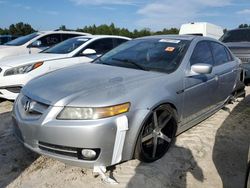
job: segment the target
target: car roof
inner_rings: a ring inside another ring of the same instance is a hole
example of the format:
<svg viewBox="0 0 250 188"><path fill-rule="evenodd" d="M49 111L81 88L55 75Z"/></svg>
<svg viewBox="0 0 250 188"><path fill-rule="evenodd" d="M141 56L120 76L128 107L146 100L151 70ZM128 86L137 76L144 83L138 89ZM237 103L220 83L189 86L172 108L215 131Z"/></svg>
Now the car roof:
<svg viewBox="0 0 250 188"><path fill-rule="evenodd" d="M185 40L190 40L190 41L194 39L195 38L199 37L201 36L189 35L155 35L153 36L149 36L138 38L139 39L170 39Z"/></svg>
<svg viewBox="0 0 250 188"><path fill-rule="evenodd" d="M39 31L36 33L43 34L56 33L54 34L58 33L62 33L63 35L63 33L68 34L72 34L87 35L92 35L89 33L80 32L74 31L66 31L59 30L55 31Z"/></svg>
<svg viewBox="0 0 250 188"><path fill-rule="evenodd" d="M85 36L79 36L74 38L87 38L91 39L104 38L117 38L131 40L131 38L126 37L122 36L112 35L89 35Z"/></svg>

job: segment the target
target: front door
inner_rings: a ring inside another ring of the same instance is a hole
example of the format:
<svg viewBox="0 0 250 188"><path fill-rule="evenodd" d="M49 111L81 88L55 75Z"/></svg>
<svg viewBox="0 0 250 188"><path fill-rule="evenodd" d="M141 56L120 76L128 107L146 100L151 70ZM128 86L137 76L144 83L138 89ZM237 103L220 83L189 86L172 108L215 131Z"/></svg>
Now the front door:
<svg viewBox="0 0 250 188"><path fill-rule="evenodd" d="M188 73L184 79L184 91L183 114L183 123L186 123L194 119L208 111L212 107L213 103L213 92L217 89L218 85L217 80L213 72L209 74L197 75L190 76ZM200 41L196 46L190 59L190 62L187 68L189 73L192 65L203 63L201 64L209 64L213 66L214 63L212 53L208 41Z"/></svg>

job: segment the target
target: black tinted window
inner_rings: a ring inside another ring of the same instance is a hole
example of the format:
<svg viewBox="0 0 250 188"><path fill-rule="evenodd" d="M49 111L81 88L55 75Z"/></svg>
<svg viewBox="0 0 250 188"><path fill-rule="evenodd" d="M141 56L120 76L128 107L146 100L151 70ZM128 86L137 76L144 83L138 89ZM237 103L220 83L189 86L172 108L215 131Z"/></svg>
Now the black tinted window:
<svg viewBox="0 0 250 188"><path fill-rule="evenodd" d="M114 41L114 47L116 47L123 43L129 41L125 39L113 39Z"/></svg>
<svg viewBox="0 0 250 188"><path fill-rule="evenodd" d="M52 46L59 43L60 41L61 43L61 34L51 34L47 35L39 39L37 39L41 41L41 46L44 47Z"/></svg>
<svg viewBox="0 0 250 188"><path fill-rule="evenodd" d="M213 65L214 63L213 58L210 47L209 46L208 42L204 41L203 42L199 42L196 46L191 57L190 61L191 65L192 65L200 63Z"/></svg>
<svg viewBox="0 0 250 188"><path fill-rule="evenodd" d="M227 50L224 46L220 44L215 42L211 42L211 46L213 55L214 56L215 64L216 65L220 65L225 63L229 61L229 59L228 55L226 51Z"/></svg>
<svg viewBox="0 0 250 188"><path fill-rule="evenodd" d="M113 50L113 39L111 38L107 38L109 39L99 39L93 42L86 47L87 48L89 48L94 50L98 53L96 54L103 54L111 50L112 48Z"/></svg>
<svg viewBox="0 0 250 188"><path fill-rule="evenodd" d="M230 42L250 42L250 29L238 29L240 30L236 30L228 31L224 34L220 40L225 43Z"/></svg>
<svg viewBox="0 0 250 188"><path fill-rule="evenodd" d="M83 35L75 34L62 34L62 41L75 37L80 36L81 36Z"/></svg>

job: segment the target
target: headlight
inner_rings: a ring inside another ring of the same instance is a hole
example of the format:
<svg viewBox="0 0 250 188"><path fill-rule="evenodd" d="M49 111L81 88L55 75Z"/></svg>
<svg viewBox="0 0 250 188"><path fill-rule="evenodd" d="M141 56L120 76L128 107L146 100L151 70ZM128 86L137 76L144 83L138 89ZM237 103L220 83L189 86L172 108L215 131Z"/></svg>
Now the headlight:
<svg viewBox="0 0 250 188"><path fill-rule="evenodd" d="M125 104L121 104L113 106L105 107L89 108L71 107L65 107L57 117L57 119L62 120L91 120L105 118L114 116L120 114L128 112L130 107L130 103L123 103Z"/></svg>
<svg viewBox="0 0 250 188"><path fill-rule="evenodd" d="M36 62L38 63L29 64L17 67L12 68L5 71L4 76L7 76L19 74L24 74L29 72L39 67L44 63L42 62Z"/></svg>

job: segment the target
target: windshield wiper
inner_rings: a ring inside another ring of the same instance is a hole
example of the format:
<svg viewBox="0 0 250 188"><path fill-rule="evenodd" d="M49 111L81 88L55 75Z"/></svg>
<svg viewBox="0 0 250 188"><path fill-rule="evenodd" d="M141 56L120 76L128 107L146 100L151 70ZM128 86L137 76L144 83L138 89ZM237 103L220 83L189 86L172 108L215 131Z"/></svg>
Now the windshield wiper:
<svg viewBox="0 0 250 188"><path fill-rule="evenodd" d="M119 61L119 62L123 62L131 64L138 68L142 70L146 71L148 70L144 67L140 65L135 62L131 61L133 60L126 59L112 58L112 60Z"/></svg>

